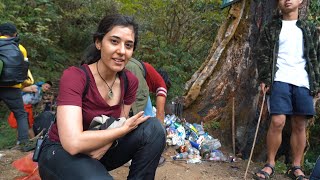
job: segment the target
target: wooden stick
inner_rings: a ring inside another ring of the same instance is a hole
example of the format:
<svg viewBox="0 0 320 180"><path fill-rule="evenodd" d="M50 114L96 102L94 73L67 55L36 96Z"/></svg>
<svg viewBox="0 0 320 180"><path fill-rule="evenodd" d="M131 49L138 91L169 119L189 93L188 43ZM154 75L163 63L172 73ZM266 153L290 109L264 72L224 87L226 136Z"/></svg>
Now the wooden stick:
<svg viewBox="0 0 320 180"><path fill-rule="evenodd" d="M232 136L233 150L233 154L235 158L235 99L233 95L232 102Z"/></svg>
<svg viewBox="0 0 320 180"><path fill-rule="evenodd" d="M251 160L254 148L256 141L257 135L259 128L261 118L264 105L266 93L264 91L263 93L263 98L261 107L260 112L259 118L257 124L256 130L253 143L252 146L251 152L250 155L246 169L244 179L246 179L247 174Z"/></svg>

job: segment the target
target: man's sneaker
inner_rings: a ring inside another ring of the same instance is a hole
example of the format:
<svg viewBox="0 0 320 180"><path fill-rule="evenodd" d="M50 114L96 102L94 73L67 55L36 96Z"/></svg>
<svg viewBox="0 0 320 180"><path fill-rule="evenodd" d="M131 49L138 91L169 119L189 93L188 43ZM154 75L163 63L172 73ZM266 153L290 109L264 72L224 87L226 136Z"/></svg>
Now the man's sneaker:
<svg viewBox="0 0 320 180"><path fill-rule="evenodd" d="M36 144L36 140L29 140L26 142L21 142L19 145L21 151L24 152L28 152L34 149L35 149Z"/></svg>

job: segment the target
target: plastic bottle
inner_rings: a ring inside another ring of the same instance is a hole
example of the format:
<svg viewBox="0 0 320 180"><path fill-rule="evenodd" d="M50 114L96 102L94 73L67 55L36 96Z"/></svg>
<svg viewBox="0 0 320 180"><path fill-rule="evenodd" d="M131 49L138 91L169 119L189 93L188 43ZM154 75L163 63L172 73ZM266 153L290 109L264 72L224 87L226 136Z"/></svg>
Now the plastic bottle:
<svg viewBox="0 0 320 180"><path fill-rule="evenodd" d="M201 155L203 159L209 159L210 157L211 150L209 145L205 143L203 143L201 144L200 155Z"/></svg>
<svg viewBox="0 0 320 180"><path fill-rule="evenodd" d="M173 123L178 125L174 125L177 126L177 130L178 134L179 137L184 140L186 137L186 133L184 128L181 124L180 126L179 123Z"/></svg>
<svg viewBox="0 0 320 180"><path fill-rule="evenodd" d="M208 159L215 161L227 161L227 159L221 151L217 150L213 150L210 154L210 158Z"/></svg>
<svg viewBox="0 0 320 180"><path fill-rule="evenodd" d="M186 159L188 157L188 153L186 152L182 152L184 153L180 153L172 157L174 159L172 160L181 159Z"/></svg>
<svg viewBox="0 0 320 180"><path fill-rule="evenodd" d="M198 138L198 136L195 132L190 129L186 129L186 139L192 141L196 142Z"/></svg>
<svg viewBox="0 0 320 180"><path fill-rule="evenodd" d="M189 128L190 129L197 134L198 132L196 128L191 124L187 122L184 124L187 128Z"/></svg>
<svg viewBox="0 0 320 180"><path fill-rule="evenodd" d="M200 144L198 144L195 142L189 140L190 143L192 147L193 147L199 150L200 148Z"/></svg>
<svg viewBox="0 0 320 180"><path fill-rule="evenodd" d="M201 160L197 158L195 158L187 160L188 165L190 163L196 164L194 163L201 163L202 161Z"/></svg>
<svg viewBox="0 0 320 180"><path fill-rule="evenodd" d="M193 123L193 125L196 129L198 133L198 135L202 135L206 133L205 132L202 125L195 123Z"/></svg>
<svg viewBox="0 0 320 180"><path fill-rule="evenodd" d="M219 140L217 139L215 139L213 140L212 149L217 149L221 147L221 144Z"/></svg>
<svg viewBox="0 0 320 180"><path fill-rule="evenodd" d="M187 152L189 153L187 154L200 155L200 151L197 149L193 147L189 148Z"/></svg>
<svg viewBox="0 0 320 180"><path fill-rule="evenodd" d="M171 114L170 120L172 123L176 122L176 121L178 117L173 114L172 116Z"/></svg>
<svg viewBox="0 0 320 180"><path fill-rule="evenodd" d="M221 146L221 144L219 140L217 139L213 139L214 138L210 139L206 139L201 143L204 144L209 147L210 150L214 150L220 148Z"/></svg>
<svg viewBox="0 0 320 180"><path fill-rule="evenodd" d="M168 115L170 114L166 115L164 119L164 123L166 126L170 126L172 123L170 120L170 115Z"/></svg>

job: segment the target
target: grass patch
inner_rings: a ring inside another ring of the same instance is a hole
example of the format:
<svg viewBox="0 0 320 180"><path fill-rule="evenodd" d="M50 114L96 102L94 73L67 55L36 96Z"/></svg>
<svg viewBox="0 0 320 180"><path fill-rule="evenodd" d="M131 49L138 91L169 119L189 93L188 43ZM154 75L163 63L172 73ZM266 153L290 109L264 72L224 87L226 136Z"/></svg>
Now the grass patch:
<svg viewBox="0 0 320 180"><path fill-rule="evenodd" d="M278 173L285 174L288 168L287 167L285 163L281 161L277 161L275 167L275 168L277 172Z"/></svg>
<svg viewBox="0 0 320 180"><path fill-rule="evenodd" d="M1 120L0 123L0 149L4 149L12 147L14 145L15 145L17 137L16 132L16 130L11 128L7 122L8 121Z"/></svg>

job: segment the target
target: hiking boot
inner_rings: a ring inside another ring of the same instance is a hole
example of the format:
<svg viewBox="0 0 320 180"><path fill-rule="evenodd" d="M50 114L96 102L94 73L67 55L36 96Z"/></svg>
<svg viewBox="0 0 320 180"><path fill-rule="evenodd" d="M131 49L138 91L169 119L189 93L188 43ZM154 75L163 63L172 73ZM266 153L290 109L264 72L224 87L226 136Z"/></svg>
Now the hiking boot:
<svg viewBox="0 0 320 180"><path fill-rule="evenodd" d="M34 149L35 149L36 143L37 142L33 140L29 140L26 142L21 142L19 145L19 150L23 152L28 152Z"/></svg>

